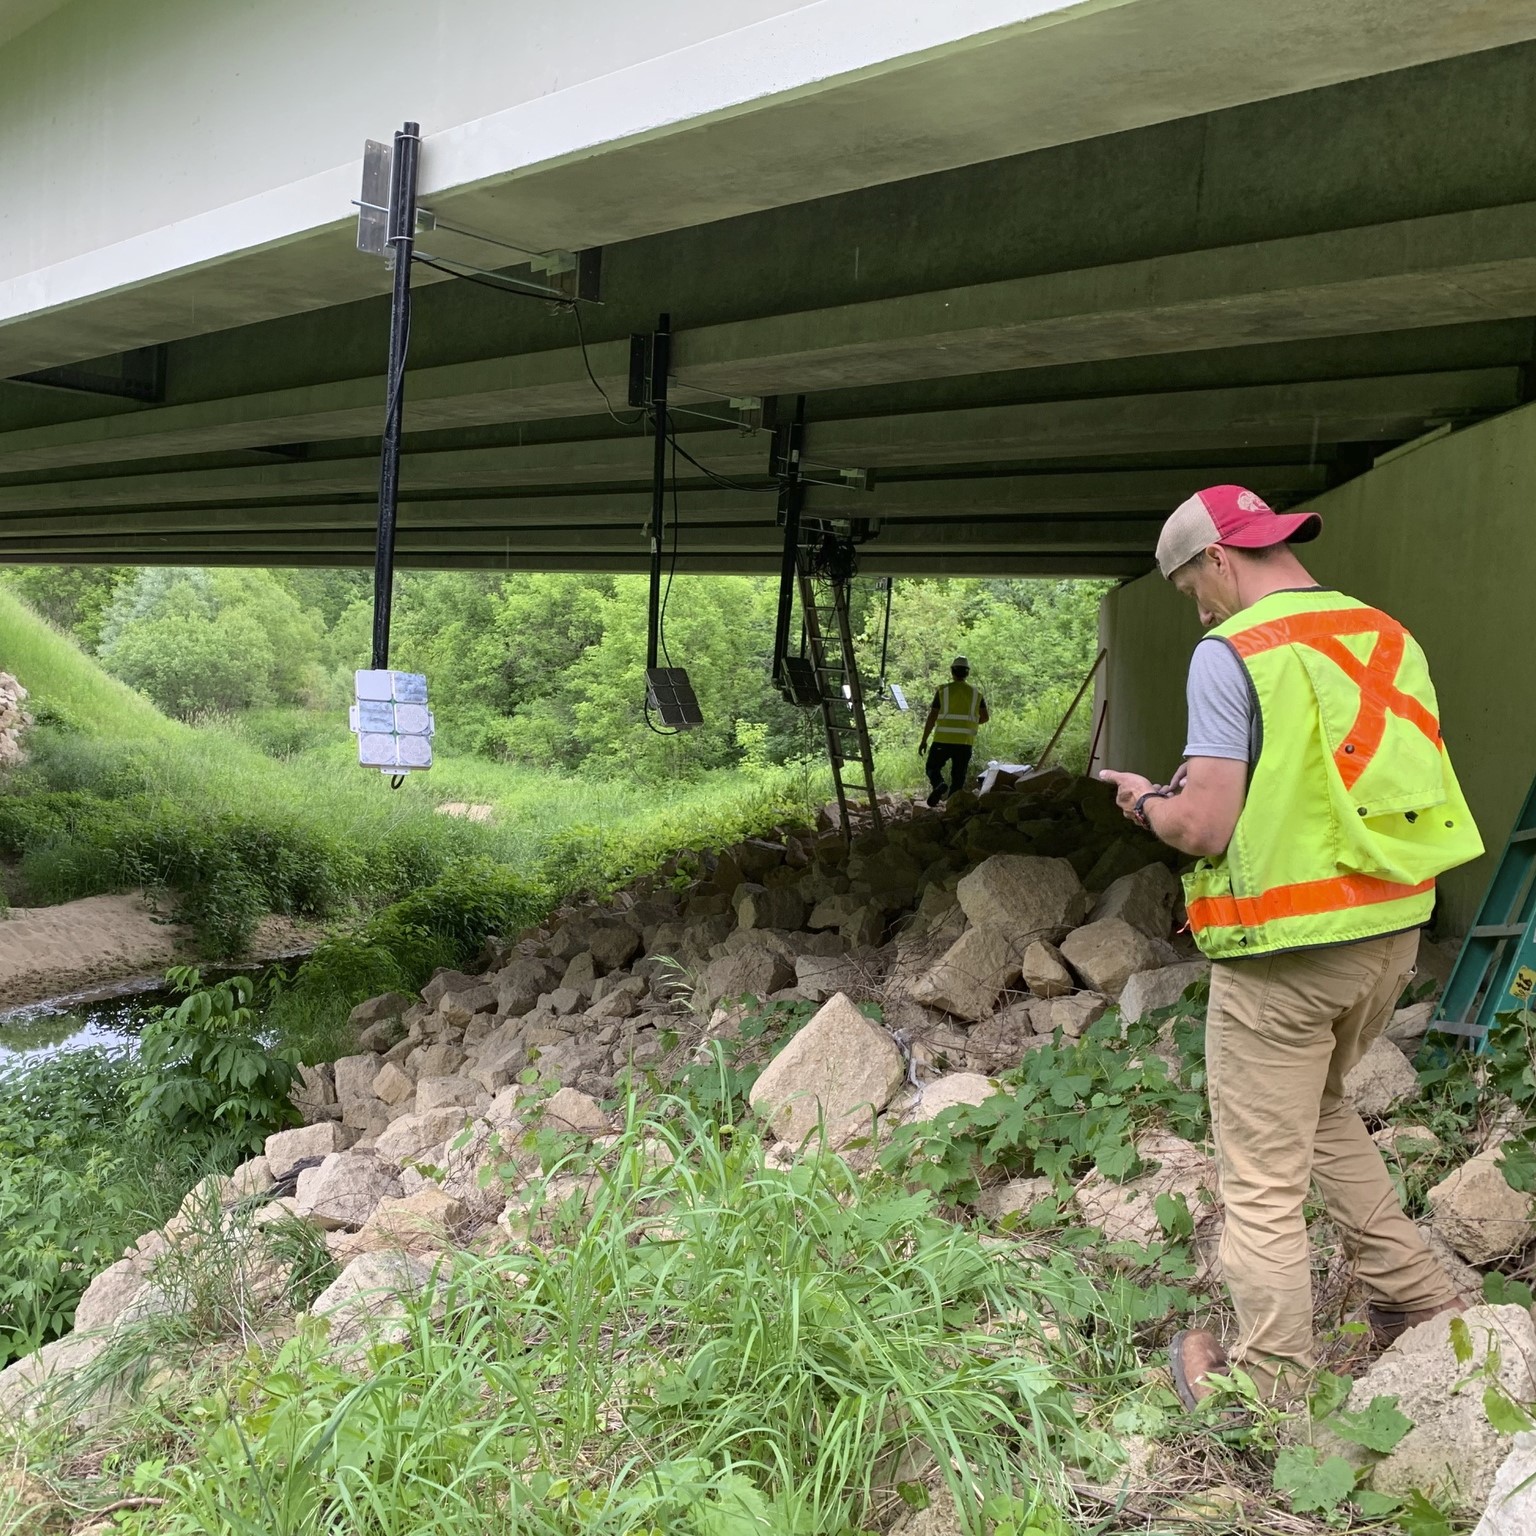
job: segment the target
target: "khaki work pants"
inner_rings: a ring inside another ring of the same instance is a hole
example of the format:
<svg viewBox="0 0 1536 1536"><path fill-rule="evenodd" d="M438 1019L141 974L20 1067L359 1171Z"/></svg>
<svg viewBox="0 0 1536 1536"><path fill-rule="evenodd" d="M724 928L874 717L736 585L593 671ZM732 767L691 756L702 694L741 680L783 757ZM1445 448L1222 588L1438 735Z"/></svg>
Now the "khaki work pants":
<svg viewBox="0 0 1536 1536"><path fill-rule="evenodd" d="M1411 932L1342 945L1213 964L1206 1041L1209 1098L1225 1218L1220 1258L1238 1319L1239 1338L1231 1354L1266 1395L1289 1394L1315 1366L1310 1260L1303 1205L1313 1179L1371 1301L1398 1311L1433 1307L1454 1299L1454 1288L1399 1205L1383 1159L1345 1092L1343 1080L1384 1028L1414 967L1418 934Z"/></svg>

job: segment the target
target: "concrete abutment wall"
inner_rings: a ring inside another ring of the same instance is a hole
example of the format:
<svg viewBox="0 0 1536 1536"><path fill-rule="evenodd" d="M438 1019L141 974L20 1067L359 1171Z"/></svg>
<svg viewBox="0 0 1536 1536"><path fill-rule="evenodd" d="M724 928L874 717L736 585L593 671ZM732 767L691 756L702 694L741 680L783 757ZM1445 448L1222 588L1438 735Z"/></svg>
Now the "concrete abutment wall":
<svg viewBox="0 0 1536 1536"><path fill-rule="evenodd" d="M1409 627L1428 653L1440 701L1444 737L1490 853L1443 878L1438 923L1444 931L1463 932L1471 920L1536 768L1536 406L1532 404L1402 454L1310 503L1325 519L1324 535L1301 553L1318 580L1385 609ZM1180 759L1185 729L1184 681L1189 653L1200 632L1192 607L1155 573L1115 589L1106 600L1102 631L1110 650L1101 696L1105 719L1096 766L1130 768L1165 779Z"/></svg>

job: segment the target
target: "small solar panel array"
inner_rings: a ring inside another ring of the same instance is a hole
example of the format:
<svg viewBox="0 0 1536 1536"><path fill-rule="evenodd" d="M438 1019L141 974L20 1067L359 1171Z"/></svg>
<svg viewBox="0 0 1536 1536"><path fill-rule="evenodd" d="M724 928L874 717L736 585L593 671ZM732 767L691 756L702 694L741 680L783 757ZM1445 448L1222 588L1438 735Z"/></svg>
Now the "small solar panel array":
<svg viewBox="0 0 1536 1536"><path fill-rule="evenodd" d="M427 685L424 675L386 670L358 670L355 674L355 702L350 711L350 728L358 736L359 764L393 775L432 767L432 739L435 729L434 717L427 705Z"/></svg>
<svg viewBox="0 0 1536 1536"><path fill-rule="evenodd" d="M703 725L702 713L685 668L655 667L646 671L649 704L664 725L677 730L687 730Z"/></svg>

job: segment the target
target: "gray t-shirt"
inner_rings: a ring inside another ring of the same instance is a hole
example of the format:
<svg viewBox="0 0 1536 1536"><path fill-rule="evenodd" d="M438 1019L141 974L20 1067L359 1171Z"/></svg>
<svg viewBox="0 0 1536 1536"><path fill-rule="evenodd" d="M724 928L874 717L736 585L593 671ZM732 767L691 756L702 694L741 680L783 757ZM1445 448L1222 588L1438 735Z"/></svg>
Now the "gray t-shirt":
<svg viewBox="0 0 1536 1536"><path fill-rule="evenodd" d="M1253 763L1259 755L1261 724L1247 672L1231 647L1218 637L1200 640L1192 655L1187 684L1188 729L1185 756L1229 759Z"/></svg>

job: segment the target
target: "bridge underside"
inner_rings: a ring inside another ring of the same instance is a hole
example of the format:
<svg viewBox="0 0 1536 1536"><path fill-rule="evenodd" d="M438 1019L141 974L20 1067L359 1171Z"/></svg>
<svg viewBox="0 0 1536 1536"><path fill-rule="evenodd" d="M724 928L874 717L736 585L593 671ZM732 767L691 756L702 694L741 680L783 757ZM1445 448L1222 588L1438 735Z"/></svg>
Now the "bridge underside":
<svg viewBox="0 0 1536 1536"><path fill-rule="evenodd" d="M679 571L775 571L779 554L768 433L731 426L730 399L806 400L809 473L872 470L871 490L812 485L810 516L867 520L866 574L1134 576L1147 570L1158 524L1171 506L1205 483L1239 480L1286 507L1357 477L1398 444L1510 410L1529 398L1536 285L1536 46L1523 44L605 245L600 305L584 306L585 358L568 310L422 269L406 388L399 564L417 567L628 571L646 567L651 445L625 405L630 336L669 311L675 333L672 389L681 450L667 515ZM175 305L128 290L95 304L79 336L117 335L129 351L83 362L69 354L70 311L51 317L47 369L21 347L0 365L35 377L0 381L0 562L345 566L372 561L387 312L378 262L346 251L352 231L342 220L326 236L327 303L284 314L279 281L302 284L304 266L280 246L189 275L189 297L218 284L265 300L264 317L206 332L166 320ZM426 250L526 278L495 246L421 235ZM522 245L515 199L473 202L475 227ZM640 194L663 204L674 192L662 182Z"/></svg>

